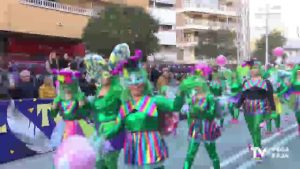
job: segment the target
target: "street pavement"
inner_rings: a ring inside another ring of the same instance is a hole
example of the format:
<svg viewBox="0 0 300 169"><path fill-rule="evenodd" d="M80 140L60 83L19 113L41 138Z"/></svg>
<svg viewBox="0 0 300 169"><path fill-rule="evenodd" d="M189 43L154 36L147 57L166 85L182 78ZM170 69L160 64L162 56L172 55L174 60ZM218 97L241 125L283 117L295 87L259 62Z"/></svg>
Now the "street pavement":
<svg viewBox="0 0 300 169"><path fill-rule="evenodd" d="M281 158L277 157L278 158L273 157L275 153L267 155L261 163L257 163L252 157L252 153L250 153L247 147L248 143L251 143L250 135L248 131L242 114L240 115L240 124L229 124L230 117L227 117L225 121L225 128L220 139L217 140L217 150L220 156L221 166L222 169L300 169L300 163L299 159L300 151L300 138L298 135L294 114L290 113L289 115L281 115L289 117L290 121L285 121L283 116L282 119L282 125L283 133L281 134L275 133L269 136L263 136L263 147L268 148L266 149L273 147L283 149L289 149L289 151L281 152ZM166 169L182 169L188 144L187 137L187 130L188 130L186 121L181 121L177 130L177 134L169 136L166 139L169 149L170 158L165 163ZM39 155L0 165L0 169L52 169L52 153L46 153L48 154ZM202 144L194 161L193 169L211 169L211 162ZM120 155L119 162L119 168L124 169L123 160L123 154ZM265 129L261 132L265 134ZM286 157L284 159L282 154Z"/></svg>

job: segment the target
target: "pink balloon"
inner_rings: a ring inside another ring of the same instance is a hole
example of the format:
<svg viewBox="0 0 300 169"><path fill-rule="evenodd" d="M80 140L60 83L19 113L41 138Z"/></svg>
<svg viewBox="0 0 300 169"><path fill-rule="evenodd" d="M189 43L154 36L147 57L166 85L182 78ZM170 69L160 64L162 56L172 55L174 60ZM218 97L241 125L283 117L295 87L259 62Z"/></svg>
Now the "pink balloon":
<svg viewBox="0 0 300 169"><path fill-rule="evenodd" d="M56 169L67 169L65 168L72 169L94 169L96 164L96 153L90 144L87 138L78 135L74 135L69 137L65 140L63 142L58 148L54 156L54 164Z"/></svg>
<svg viewBox="0 0 300 169"><path fill-rule="evenodd" d="M282 47L278 47L273 50L273 55L277 57L283 56L284 52L284 49Z"/></svg>
<svg viewBox="0 0 300 169"><path fill-rule="evenodd" d="M225 66L227 63L227 58L224 56L223 55L219 55L216 59L216 64L219 66Z"/></svg>

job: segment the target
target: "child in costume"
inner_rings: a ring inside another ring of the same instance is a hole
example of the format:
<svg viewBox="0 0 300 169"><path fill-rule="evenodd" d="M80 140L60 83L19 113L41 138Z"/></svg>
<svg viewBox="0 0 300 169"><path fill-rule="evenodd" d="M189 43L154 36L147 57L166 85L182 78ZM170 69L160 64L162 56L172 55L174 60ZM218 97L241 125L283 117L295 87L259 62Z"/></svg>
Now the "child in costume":
<svg viewBox="0 0 300 169"><path fill-rule="evenodd" d="M124 149L125 164L127 168L135 168L158 169L164 168L163 163L168 157L167 145L165 143L159 128L159 113L176 112L180 110L184 102L183 97L177 96L174 100L165 98L164 96L153 96L150 82L147 78L147 74L142 67L140 60L142 56L141 51L136 51L136 55L126 59L123 69L122 78L125 88L123 94L123 101L116 124L117 124L113 129L106 131L107 138L111 138L123 128L126 134L125 138Z"/></svg>
<svg viewBox="0 0 300 169"><path fill-rule="evenodd" d="M269 81L262 78L263 71L259 62L251 61L248 64L250 67L251 78L243 83L242 95L237 105L238 108L243 105L244 113L245 120L252 138L253 146L261 148L261 125L264 121L269 119L272 114L269 112L277 110L275 108L273 93L273 89L272 85ZM259 161L263 160L261 154L257 153L256 159ZM252 146L249 145L249 148L252 149Z"/></svg>
<svg viewBox="0 0 300 169"><path fill-rule="evenodd" d="M102 150L98 150L97 165L96 164L97 169L118 169L118 159L121 148L122 149L124 141L124 133L121 133L110 139L100 142L100 140L103 136L102 135L102 131L108 130L114 126L121 104L121 94L123 89L119 81L118 74L114 73L114 70L117 69L116 62L118 59L123 57L119 55L126 55L128 58L130 54L129 48L127 44L118 44L114 49L110 57L110 61L108 64L100 55L94 54L90 54L85 57L85 63L87 71L90 77L98 81L99 86L97 90L95 98L90 102L90 105L93 113L91 118L95 123L96 131L97 131L95 144L101 144L97 147L102 147Z"/></svg>
<svg viewBox="0 0 300 169"><path fill-rule="evenodd" d="M86 116L86 100L84 94L80 91L79 84L80 72L73 71L69 70L61 70L59 71L55 70L53 74L57 75L57 79L59 83L59 93L53 102L51 110L51 115L54 119L58 114L62 117L62 121L55 126L57 127L53 130L51 141L54 148L60 144L62 140L67 138L68 136L75 135L85 135L84 131L85 131L82 127L88 125L82 121L78 121Z"/></svg>
<svg viewBox="0 0 300 169"><path fill-rule="evenodd" d="M216 146L215 142L217 138L221 135L220 129L214 120L217 117L215 108L216 106L214 96L210 93L209 88L206 82L202 77L198 76L191 76L184 80L180 86L180 90L185 93L186 97L190 110L188 114L189 136L190 139L187 153L184 165L184 169L191 169L194 159L196 155L201 142L203 142L209 156L212 161L214 169L220 169L220 161L216 150Z"/></svg>

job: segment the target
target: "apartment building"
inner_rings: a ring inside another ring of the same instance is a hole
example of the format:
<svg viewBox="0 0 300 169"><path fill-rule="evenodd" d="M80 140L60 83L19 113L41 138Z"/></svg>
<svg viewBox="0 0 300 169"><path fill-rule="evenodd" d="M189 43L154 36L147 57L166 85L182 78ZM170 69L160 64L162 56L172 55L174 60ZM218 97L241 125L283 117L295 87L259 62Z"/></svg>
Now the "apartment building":
<svg viewBox="0 0 300 169"><path fill-rule="evenodd" d="M160 48L159 52L154 54L153 55L149 57L149 61L158 62L174 62L174 60L177 60L176 36L175 25L176 27L176 13L175 8L176 0L150 0L149 3L149 11L152 16L159 21L159 30L157 34L156 34L159 40Z"/></svg>
<svg viewBox="0 0 300 169"><path fill-rule="evenodd" d="M234 31L238 31L238 24L240 15L237 11L238 5L239 5L238 0L176 0L176 38L178 50L177 58L179 62L190 63L197 62L197 55L195 52L195 47L198 43L198 36L199 32L206 31L210 29L229 29Z"/></svg>
<svg viewBox="0 0 300 169"><path fill-rule="evenodd" d="M55 50L58 52L67 53L72 56L83 56L85 53L85 48L80 39L85 26L88 22L88 19L95 14L95 10L103 8L107 4L112 3L125 4L135 6L139 6L148 9L149 4L149 0L54 0L50 1L46 0L1 0L0 11L0 54L14 54L35 56L48 55L50 51Z"/></svg>

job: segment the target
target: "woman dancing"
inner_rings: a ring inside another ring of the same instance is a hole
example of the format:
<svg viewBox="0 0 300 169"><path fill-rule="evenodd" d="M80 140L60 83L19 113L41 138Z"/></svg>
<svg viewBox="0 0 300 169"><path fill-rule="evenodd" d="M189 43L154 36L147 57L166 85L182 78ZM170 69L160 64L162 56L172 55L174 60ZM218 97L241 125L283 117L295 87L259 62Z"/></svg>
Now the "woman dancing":
<svg viewBox="0 0 300 169"><path fill-rule="evenodd" d="M122 87L119 81L118 75L114 73L115 63L109 62L108 64L100 55L94 54L90 54L85 57L85 63L87 71L90 77L97 80L99 86L97 90L95 98L89 103L92 109L92 119L95 123L96 131L96 139L101 139L102 135L102 131L108 130L114 126L121 104L121 99ZM96 141L95 140L96 144L104 144L102 145L96 145L105 149L103 150L97 150L103 152L98 152L96 167L98 169L118 169L118 159L121 148L122 150L124 139L124 133L121 133L110 139L102 141L101 143ZM118 44L114 49L110 57L111 57L110 61L112 60L116 61L116 59L121 57L118 55L130 55L129 48L127 44Z"/></svg>
<svg viewBox="0 0 300 169"><path fill-rule="evenodd" d="M271 114L270 111L276 111L275 107L273 95L273 91L272 84L267 80L262 79L263 71L259 62L251 61L247 63L249 64L251 70L250 71L251 75L250 79L245 81L243 85L242 94L237 106L240 107L243 105L244 112L244 116L250 133L252 138L254 148L261 148L261 130L260 126L265 120L269 119ZM262 157L261 154L257 153L256 160L261 161ZM252 149L252 146L249 145L249 148Z"/></svg>
<svg viewBox="0 0 300 169"><path fill-rule="evenodd" d="M123 103L121 106L119 115L117 119L117 125L112 129L107 130L105 135L110 139L124 127L126 135L125 137L124 150L125 163L127 168L163 169L164 167L163 163L168 157L167 147L160 133L159 122L160 113L179 111L184 103L184 99L178 94L175 100L167 99L162 96L153 96L150 82L147 78L147 75L140 62L142 56L141 51L137 50L135 56L129 58L125 58L127 62L124 62L122 73L122 78L124 81L125 88L123 94Z"/></svg>
<svg viewBox="0 0 300 169"><path fill-rule="evenodd" d="M215 107L216 107L214 97L210 92L206 81L202 77L198 76L193 76L184 80L180 86L180 90L185 93L190 109L188 114L189 136L190 139L187 153L184 165L184 169L191 169L194 159L199 148L201 142L204 143L206 149L209 156L213 163L214 169L220 169L220 163L216 148L215 140L220 136L220 128L216 124L214 120L216 118Z"/></svg>

